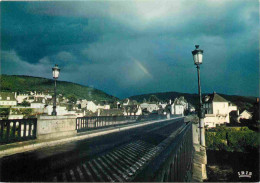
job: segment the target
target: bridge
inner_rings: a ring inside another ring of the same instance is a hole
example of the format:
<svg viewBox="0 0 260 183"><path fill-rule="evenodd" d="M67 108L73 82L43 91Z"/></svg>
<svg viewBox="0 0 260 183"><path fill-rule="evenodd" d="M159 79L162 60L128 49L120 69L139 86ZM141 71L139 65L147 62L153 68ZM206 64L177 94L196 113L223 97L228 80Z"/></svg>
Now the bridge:
<svg viewBox="0 0 260 183"><path fill-rule="evenodd" d="M82 117L78 118L71 116L41 116L37 119L9 120L0 120L0 181L25 181L86 182L160 182L203 181L206 177L206 155L204 147L200 147L198 141L198 125L187 117L178 116L152 115L148 116L116 116Z"/></svg>

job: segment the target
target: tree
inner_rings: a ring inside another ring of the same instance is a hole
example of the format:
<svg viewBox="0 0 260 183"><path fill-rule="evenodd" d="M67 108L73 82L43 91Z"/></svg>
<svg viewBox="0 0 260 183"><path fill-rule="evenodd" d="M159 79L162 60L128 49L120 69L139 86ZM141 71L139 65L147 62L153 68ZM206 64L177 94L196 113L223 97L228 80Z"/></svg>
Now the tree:
<svg viewBox="0 0 260 183"><path fill-rule="evenodd" d="M28 116L32 115L33 110L31 108L28 108L24 109L20 109L20 111L24 116Z"/></svg>
<svg viewBox="0 0 260 183"><path fill-rule="evenodd" d="M69 103L74 104L76 103L77 99L75 96L76 95L70 95L67 97L69 101Z"/></svg>
<svg viewBox="0 0 260 183"><path fill-rule="evenodd" d="M30 106L30 103L28 101L24 101L20 104L23 106Z"/></svg>
<svg viewBox="0 0 260 183"><path fill-rule="evenodd" d="M149 100L149 102L159 102L159 98L158 100L157 96L153 95L150 95Z"/></svg>
<svg viewBox="0 0 260 183"><path fill-rule="evenodd" d="M137 105L139 103L135 100L131 101L132 105Z"/></svg>
<svg viewBox="0 0 260 183"><path fill-rule="evenodd" d="M8 115L10 112L10 108L0 108L0 115Z"/></svg>
<svg viewBox="0 0 260 183"><path fill-rule="evenodd" d="M143 100L143 103L146 103L147 101L145 97Z"/></svg>

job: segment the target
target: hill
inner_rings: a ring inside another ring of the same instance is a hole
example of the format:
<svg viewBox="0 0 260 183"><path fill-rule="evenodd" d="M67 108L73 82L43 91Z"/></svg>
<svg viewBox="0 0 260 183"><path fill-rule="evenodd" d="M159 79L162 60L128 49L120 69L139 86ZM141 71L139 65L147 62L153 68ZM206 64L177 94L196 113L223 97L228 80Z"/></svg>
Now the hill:
<svg viewBox="0 0 260 183"><path fill-rule="evenodd" d="M185 99L190 103L196 107L196 105L197 107L199 102L198 100L198 96L197 94L193 94L176 92L164 92L160 93L154 93L139 95L129 97L130 100L135 100L142 103L145 98L148 102L148 100L151 95L155 95L159 100L164 101L174 100L177 97L184 96ZM248 97L232 95L221 94L217 93L227 100L233 103L238 106L239 110L241 111L245 109L249 111L252 111L253 105L255 103L256 99L256 97ZM203 96L207 95L208 94L203 94Z"/></svg>
<svg viewBox="0 0 260 183"><path fill-rule="evenodd" d="M48 79L39 77L26 76L20 75L1 75L0 78L0 91L15 92L26 92L31 91L44 92L48 92L53 93L54 91L54 82L52 79ZM90 100L98 100L96 101L107 100L112 101L116 99L118 99L117 98L97 89L70 82L62 81L57 81L57 94L62 94L67 97L73 95L77 98L80 99L80 98Z"/></svg>

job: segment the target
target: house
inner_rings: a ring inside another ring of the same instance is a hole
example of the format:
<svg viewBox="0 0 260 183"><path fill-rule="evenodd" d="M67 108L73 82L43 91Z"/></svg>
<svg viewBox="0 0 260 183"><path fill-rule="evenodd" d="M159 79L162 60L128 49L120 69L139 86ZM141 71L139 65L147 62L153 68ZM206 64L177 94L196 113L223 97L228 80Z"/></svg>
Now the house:
<svg viewBox="0 0 260 183"><path fill-rule="evenodd" d="M143 103L141 104L140 105L140 106L142 110L146 109L149 113L151 113L155 111L158 111L159 110L159 106L157 104L149 103Z"/></svg>
<svg viewBox="0 0 260 183"><path fill-rule="evenodd" d="M18 104L19 102L19 104L23 102L29 95L26 93L19 93L15 95L15 97L17 101Z"/></svg>
<svg viewBox="0 0 260 183"><path fill-rule="evenodd" d="M171 99L169 102L171 114L178 115L184 115L184 112L185 108L188 108L188 104L184 101L184 97L180 98L182 97L178 98L180 99L176 98L173 103L172 103Z"/></svg>
<svg viewBox="0 0 260 183"><path fill-rule="evenodd" d="M164 110L167 105L167 103L163 103L159 102L159 108L161 105L162 110L163 108Z"/></svg>
<svg viewBox="0 0 260 183"><path fill-rule="evenodd" d="M70 113L67 109L66 106L62 106L58 105L57 107L56 105L56 109L57 115L66 115ZM49 105L44 108L44 112L48 114L49 115L51 115L53 111L53 106L51 105ZM75 112L76 111L73 111L73 115Z"/></svg>
<svg viewBox="0 0 260 183"><path fill-rule="evenodd" d="M31 101L30 107L33 108L44 108L46 101L46 99L42 97L37 97L39 98L35 98L35 99L32 103Z"/></svg>
<svg viewBox="0 0 260 183"><path fill-rule="evenodd" d="M216 127L216 125L222 125L220 124L230 123L230 112L237 110L237 106L236 106L219 95L215 92L214 93L209 95L205 96L203 100L204 100L203 107L205 111L205 115L204 122L205 126L210 127L208 128Z"/></svg>
<svg viewBox="0 0 260 183"><path fill-rule="evenodd" d="M110 104L109 106L108 102L104 101L100 101L102 102L99 102L97 107L99 108L97 109L110 109Z"/></svg>
<svg viewBox="0 0 260 183"><path fill-rule="evenodd" d="M88 101L86 107L87 110L94 112L96 112L98 108L96 103L95 103L92 101Z"/></svg>
<svg viewBox="0 0 260 183"><path fill-rule="evenodd" d="M122 108L124 108L124 114L125 116L134 115L142 115L142 110L140 106L141 105L126 105Z"/></svg>
<svg viewBox="0 0 260 183"><path fill-rule="evenodd" d="M88 107L87 106L88 101L85 99L82 100L78 102L80 103L77 104L80 104L81 109Z"/></svg>
<svg viewBox="0 0 260 183"><path fill-rule="evenodd" d="M183 106L184 108L184 110L188 110L189 106L189 105L185 98L183 97L185 96L179 96L181 97L177 98L178 102L177 100L178 104L179 104Z"/></svg>
<svg viewBox="0 0 260 183"><path fill-rule="evenodd" d="M123 106L129 105L130 101L128 98L123 101Z"/></svg>
<svg viewBox="0 0 260 183"><path fill-rule="evenodd" d="M188 109L190 113L196 112L195 111L195 107L190 104L189 105Z"/></svg>
<svg viewBox="0 0 260 183"><path fill-rule="evenodd" d="M184 115L184 105L179 104L175 104L177 105L174 105L174 114L177 115Z"/></svg>
<svg viewBox="0 0 260 183"><path fill-rule="evenodd" d="M8 115L8 119L23 119L24 117L23 113L18 109L11 108L9 114Z"/></svg>
<svg viewBox="0 0 260 183"><path fill-rule="evenodd" d="M16 102L15 95L17 93L4 92L0 92L0 105L5 106L16 106L17 104L17 100Z"/></svg>
<svg viewBox="0 0 260 183"><path fill-rule="evenodd" d="M246 110L245 110L241 113L240 113L237 119L238 122L240 122L240 119L252 119L252 115L253 116L251 113Z"/></svg>

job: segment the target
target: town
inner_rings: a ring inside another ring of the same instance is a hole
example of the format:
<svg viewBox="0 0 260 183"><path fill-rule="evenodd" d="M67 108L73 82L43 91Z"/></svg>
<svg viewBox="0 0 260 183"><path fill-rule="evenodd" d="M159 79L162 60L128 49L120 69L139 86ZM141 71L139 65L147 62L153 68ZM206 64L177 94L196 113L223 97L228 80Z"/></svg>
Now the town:
<svg viewBox="0 0 260 183"><path fill-rule="evenodd" d="M118 116L141 115L157 114L168 115L166 114L175 115L180 115L195 114L195 107L182 96L168 101L160 101L155 95L151 95L147 102L145 99L142 103L138 103L137 101L128 99L112 101L88 101L85 99L76 99L76 97L72 97L66 98L60 93L57 98L57 115L62 116L90 117L91 116ZM0 92L0 119L19 119L34 118L41 115L51 115L53 110L53 96L49 93L30 91L26 93L12 92ZM245 110L240 113L237 106L214 92L213 94L207 95L204 98L203 107L205 111L205 117L204 119L205 127L211 128L220 125L227 124L231 121L239 122L243 119L252 119L253 111L249 111Z"/></svg>
<svg viewBox="0 0 260 183"><path fill-rule="evenodd" d="M184 99L184 97L177 98L164 103L159 101L155 96L151 96L151 101L147 102L139 103L134 100L132 101L128 99L115 101L100 101L102 102L94 101L88 101L85 99L78 99L78 100L74 97L67 98L59 94L57 98L57 106L56 108L58 116L70 116L70 115L79 117L88 116L122 116L137 115L160 114L167 114L184 115L185 112L195 112L195 108ZM0 99L1 119L22 119L32 117L37 117L37 115L51 115L53 108L53 98L51 94L40 92L35 91L31 91L27 93L9 92L0 92Z"/></svg>

